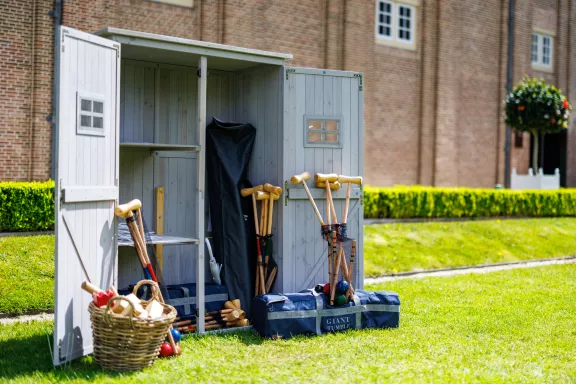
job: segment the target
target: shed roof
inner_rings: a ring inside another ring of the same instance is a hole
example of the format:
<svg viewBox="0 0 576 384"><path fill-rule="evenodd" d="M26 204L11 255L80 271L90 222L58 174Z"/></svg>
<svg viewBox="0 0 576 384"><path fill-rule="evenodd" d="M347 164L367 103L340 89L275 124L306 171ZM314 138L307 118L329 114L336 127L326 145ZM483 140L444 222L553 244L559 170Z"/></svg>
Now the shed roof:
<svg viewBox="0 0 576 384"><path fill-rule="evenodd" d="M199 57L204 56L208 57L208 64L209 68L225 70L239 70L261 64L283 65L285 61L293 59L291 54L272 52L195 40L123 29L108 27L94 33L94 34L122 43L122 57L133 59L195 66Z"/></svg>

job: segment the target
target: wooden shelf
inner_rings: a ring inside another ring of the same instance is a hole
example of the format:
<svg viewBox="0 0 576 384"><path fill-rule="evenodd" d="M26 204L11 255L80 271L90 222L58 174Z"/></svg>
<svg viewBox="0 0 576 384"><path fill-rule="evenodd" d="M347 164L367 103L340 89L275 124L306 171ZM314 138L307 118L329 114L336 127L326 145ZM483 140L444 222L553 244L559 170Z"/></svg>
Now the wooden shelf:
<svg viewBox="0 0 576 384"><path fill-rule="evenodd" d="M161 235L153 234L150 242L147 242L147 244L178 245L176 244L196 244L200 243L198 239ZM124 246L133 247L134 245L133 241L126 242L124 241L119 241L117 246Z"/></svg>
<svg viewBox="0 0 576 384"><path fill-rule="evenodd" d="M160 244L164 245L185 244L199 244L199 240L194 238L179 237L175 236L164 235L160 235L153 232L148 232L146 235L146 244ZM130 235L129 229L125 223L119 223L118 228L118 247L122 246L133 247L134 245Z"/></svg>
<svg viewBox="0 0 576 384"><path fill-rule="evenodd" d="M163 151L200 151L200 145L192 145L170 144L148 143L123 142L119 144L121 148L128 148L145 149Z"/></svg>

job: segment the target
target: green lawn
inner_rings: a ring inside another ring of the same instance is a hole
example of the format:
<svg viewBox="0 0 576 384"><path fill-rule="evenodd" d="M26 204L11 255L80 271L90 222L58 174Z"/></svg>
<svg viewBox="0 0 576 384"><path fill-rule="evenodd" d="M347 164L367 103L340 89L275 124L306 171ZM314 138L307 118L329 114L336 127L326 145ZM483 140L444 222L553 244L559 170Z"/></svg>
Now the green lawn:
<svg viewBox="0 0 576 384"><path fill-rule="evenodd" d="M576 255L576 218L546 218L548 219L500 220L435 223L403 223L383 225L370 225L365 227L365 276L376 276L388 273L455 266L467 266L488 263ZM35 236L31 237L0 237L0 261L3 266L0 270L0 313L20 313L32 310L52 309L53 305L53 252L54 236Z"/></svg>
<svg viewBox="0 0 576 384"><path fill-rule="evenodd" d="M53 296L54 262L54 236L34 236L28 237L16 236L14 237L0 237L0 284L0 313L21 313L26 311L51 309L54 304Z"/></svg>
<svg viewBox="0 0 576 384"><path fill-rule="evenodd" d="M539 219L489 220L457 222L404 223L365 226L364 238L365 262L365 276L374 276L405 271L422 270L446 267L468 266L489 263L576 255L576 218L543 218Z"/></svg>
<svg viewBox="0 0 576 384"><path fill-rule="evenodd" d="M400 328L388 330L367 330L275 341L265 340L248 333L185 339L182 343L184 354L178 358L158 361L152 368L131 374L121 375L102 371L88 357L72 363L71 367L52 369L46 334L51 332L52 326L48 322L0 326L0 379L24 382L50 382L56 380L69 380L77 382L193 382L327 382L386 382L391 381L414 382L568 382L576 380L576 328L574 324L576 317L576 265L562 265L538 268L513 270L481 275L464 275L399 281L371 288L393 290L399 293L402 301Z"/></svg>

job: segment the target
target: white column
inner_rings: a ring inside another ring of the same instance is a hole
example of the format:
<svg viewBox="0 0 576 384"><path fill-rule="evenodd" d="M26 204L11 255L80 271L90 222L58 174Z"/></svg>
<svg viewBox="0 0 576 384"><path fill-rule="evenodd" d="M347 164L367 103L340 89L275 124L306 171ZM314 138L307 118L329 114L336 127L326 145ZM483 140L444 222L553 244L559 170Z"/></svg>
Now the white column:
<svg viewBox="0 0 576 384"><path fill-rule="evenodd" d="M199 60L199 65L200 75L198 79L198 123L197 132L198 144L200 148L198 155L198 182L197 186L198 190L197 197L197 218L198 238L199 242L198 247L196 278L196 294L197 320L197 333L201 334L205 332L205 288L204 284L205 276L204 247L204 230L205 206L204 201L205 179L205 154L206 109L207 83L207 58L203 56Z"/></svg>

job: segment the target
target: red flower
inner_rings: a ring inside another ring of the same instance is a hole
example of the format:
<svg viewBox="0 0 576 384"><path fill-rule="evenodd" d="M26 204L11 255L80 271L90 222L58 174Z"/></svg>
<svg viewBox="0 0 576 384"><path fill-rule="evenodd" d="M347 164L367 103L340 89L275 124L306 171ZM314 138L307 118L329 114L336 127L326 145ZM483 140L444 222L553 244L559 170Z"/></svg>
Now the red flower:
<svg viewBox="0 0 576 384"><path fill-rule="evenodd" d="M518 107L519 112L520 111L524 111L526 107L522 105L521 105L519 106Z"/></svg>
<svg viewBox="0 0 576 384"><path fill-rule="evenodd" d="M564 109L568 109L569 108L569 104L567 100L568 99L564 99L563 103L563 107Z"/></svg>

